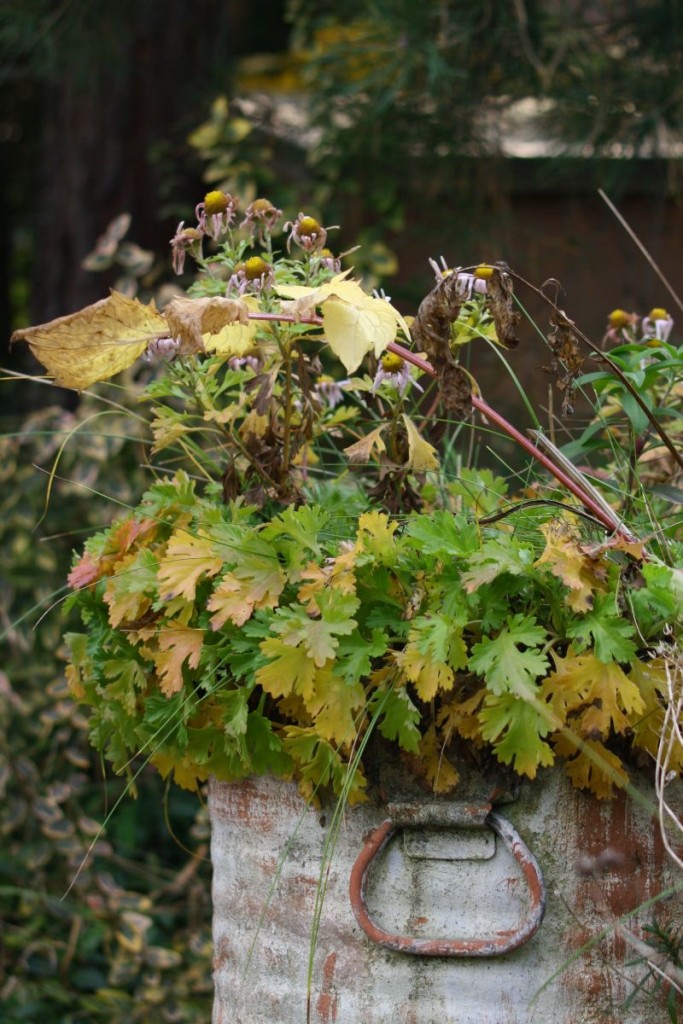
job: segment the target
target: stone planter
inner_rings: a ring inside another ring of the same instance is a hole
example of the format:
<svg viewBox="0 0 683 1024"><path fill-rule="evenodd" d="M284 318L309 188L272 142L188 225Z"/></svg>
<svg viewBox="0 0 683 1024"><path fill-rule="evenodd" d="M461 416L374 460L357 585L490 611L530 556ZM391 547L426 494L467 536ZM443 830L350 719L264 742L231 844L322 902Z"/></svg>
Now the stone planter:
<svg viewBox="0 0 683 1024"><path fill-rule="evenodd" d="M681 879L667 866L653 816L626 797L602 804L573 790L558 770L537 784L524 786L517 800L502 810L536 858L545 879L548 906L541 925L532 867L515 853L515 839L482 827L462 827L462 804L453 819L455 827L444 827L443 813L437 825L397 827L383 847L379 830L388 809L370 803L346 811L325 879L326 888L307 995L312 928L330 816L305 807L294 785L268 777L236 784L211 782L209 804L212 827L215 969L214 1024L529 1024L667 1024L664 1006L642 997L627 1012L622 1007L633 983L645 974L644 966L624 967L635 955L612 930L600 944L567 964L570 955L615 919ZM681 897L657 905L662 920L681 921ZM362 904L368 920L359 922L351 905L350 884L358 902L359 877L351 877L363 873ZM438 956L455 937L471 955ZM412 952L381 943L385 937L408 937ZM651 919L649 908L628 924L634 929ZM585 872L596 860L603 869L599 875ZM557 979L541 988L564 965Z"/></svg>

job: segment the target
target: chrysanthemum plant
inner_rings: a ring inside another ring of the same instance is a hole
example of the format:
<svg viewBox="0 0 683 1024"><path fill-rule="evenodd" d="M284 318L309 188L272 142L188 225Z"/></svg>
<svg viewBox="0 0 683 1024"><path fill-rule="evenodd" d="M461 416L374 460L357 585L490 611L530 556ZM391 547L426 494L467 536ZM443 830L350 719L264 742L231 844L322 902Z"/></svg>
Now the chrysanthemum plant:
<svg viewBox="0 0 683 1024"><path fill-rule="evenodd" d="M435 264L436 283L409 324L384 295L368 294L327 247L327 228L303 213L287 224L268 200L255 200L237 227L235 198L212 191L197 208L197 226L180 225L172 242L175 271L183 275L189 257L198 267L194 283L161 310L117 293L71 316L18 333L61 385L81 389L111 376L143 356L160 364L145 391L153 439L150 487L131 512L88 540L68 579L85 631L68 634L70 692L90 708L91 740L117 771L130 774L139 754L184 787L194 788L211 775L226 781L268 772L295 778L308 799L330 789L354 802L366 798L376 757L397 758L434 793L456 790L462 765L484 768L494 761L529 779L561 759L574 784L605 798L628 781L629 764L665 763L666 777L683 769L680 711L681 530L677 528L675 495L648 494L640 484L641 457L656 448L680 474L681 456L663 422L679 426L673 399L680 390L680 355L661 330L662 310L643 320L611 314L616 357L592 345L550 299L549 363L567 411L590 352L596 361L596 417L575 448L595 469L582 471L539 430L519 432L486 402L462 357L477 344L516 345L516 275L503 263L456 269ZM506 433L529 463L510 480L467 463L468 438L474 427Z"/></svg>

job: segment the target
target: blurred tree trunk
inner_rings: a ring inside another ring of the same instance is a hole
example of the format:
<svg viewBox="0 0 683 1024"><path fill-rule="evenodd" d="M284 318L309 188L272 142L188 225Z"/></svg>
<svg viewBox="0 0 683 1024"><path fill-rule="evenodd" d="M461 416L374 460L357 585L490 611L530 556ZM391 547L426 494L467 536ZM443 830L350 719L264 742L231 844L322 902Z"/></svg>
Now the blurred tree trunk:
<svg viewBox="0 0 683 1024"><path fill-rule="evenodd" d="M210 0L196 0L191 5L181 0L140 0L113 5L97 2L82 10L81 17L59 41L60 49L70 49L69 60L62 58L58 76L46 78L41 106L42 128L40 175L34 207L36 222L32 320L38 323L73 310L102 296L103 280L81 268L81 262L113 216L127 210L133 217L132 238L142 245L162 252L175 226L163 191L174 171L162 159L173 161L184 151L183 137L204 115L213 92L226 88L232 58L248 47L249 6L242 0L220 3ZM185 197L188 205L202 197L191 192ZM163 158L153 163L149 156L157 148Z"/></svg>

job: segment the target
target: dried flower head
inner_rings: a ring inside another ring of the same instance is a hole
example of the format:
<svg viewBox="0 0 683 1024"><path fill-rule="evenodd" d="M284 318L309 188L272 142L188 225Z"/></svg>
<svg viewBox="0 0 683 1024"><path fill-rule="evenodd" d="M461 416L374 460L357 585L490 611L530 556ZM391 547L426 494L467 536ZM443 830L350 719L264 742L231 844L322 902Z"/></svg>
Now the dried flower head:
<svg viewBox="0 0 683 1024"><path fill-rule="evenodd" d="M338 381L327 375L321 375L316 384L315 388L315 392L321 400L323 404L333 409L344 400L344 394L343 387L348 381Z"/></svg>
<svg viewBox="0 0 683 1024"><path fill-rule="evenodd" d="M260 256L253 256L248 259L236 264L228 281L228 292L235 290L241 295L248 291L259 292L273 284L274 278L274 267Z"/></svg>
<svg viewBox="0 0 683 1024"><path fill-rule="evenodd" d="M178 275L182 274L184 270L185 258L188 251L193 252L195 256L201 257L201 246L203 235L201 231L195 228L185 228L182 220L178 225L176 232L170 243L172 247L172 252L173 270Z"/></svg>
<svg viewBox="0 0 683 1024"><path fill-rule="evenodd" d="M334 273L339 273L341 270L341 258L334 255L332 251L329 248L323 247L318 254L319 266Z"/></svg>
<svg viewBox="0 0 683 1024"><path fill-rule="evenodd" d="M267 198L258 198L249 204L246 211L245 217L239 227L248 229L252 237L256 236L261 243L265 243L265 233L272 233L282 215L282 210L276 208Z"/></svg>
<svg viewBox="0 0 683 1024"><path fill-rule="evenodd" d="M328 229L322 227L318 221L311 216L300 212L297 217L296 221L287 222L284 226L284 230L291 230L287 242L287 247L290 252L292 241L306 252L313 252L322 250L325 246Z"/></svg>
<svg viewBox="0 0 683 1024"><path fill-rule="evenodd" d="M625 328L634 323L634 316L621 309L615 309L608 315L608 327L611 329L617 330Z"/></svg>
<svg viewBox="0 0 683 1024"><path fill-rule="evenodd" d="M227 230L231 227L239 201L227 193L218 190L214 190L206 194L203 201L198 204L195 211L197 217L199 230L216 240L222 232Z"/></svg>

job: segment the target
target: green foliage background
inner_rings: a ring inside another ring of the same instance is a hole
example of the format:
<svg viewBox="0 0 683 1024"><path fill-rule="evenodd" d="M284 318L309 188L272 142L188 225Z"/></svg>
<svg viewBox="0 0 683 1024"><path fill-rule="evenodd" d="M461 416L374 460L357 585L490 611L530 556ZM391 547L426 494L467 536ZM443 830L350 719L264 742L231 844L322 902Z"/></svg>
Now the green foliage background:
<svg viewBox="0 0 683 1024"><path fill-rule="evenodd" d="M0 439L0 605L3 616L0 681L0 1001L5 1024L43 1019L68 1024L209 1020L211 1009L210 867L208 860L208 819L196 796L174 789L168 793L155 772L142 771L139 800L125 799L115 808L125 783L105 780L87 739L87 721L68 696L63 678L62 617L57 606L37 620L62 595L72 547L88 531L109 521L117 508L101 491L124 503L136 499L143 484L139 465L144 449L130 434L131 420L111 415L98 426L86 424L66 448L57 472L69 480L55 480L44 519L48 476L35 466L50 468L64 438L94 410L86 397L77 416L53 406L21 423L16 434ZM115 807L104 830L99 825Z"/></svg>

